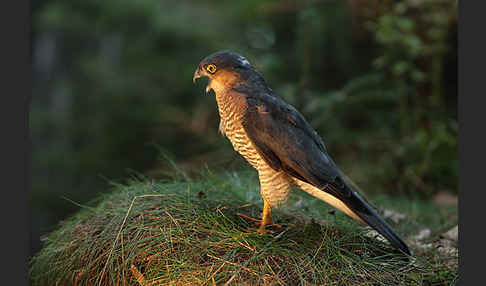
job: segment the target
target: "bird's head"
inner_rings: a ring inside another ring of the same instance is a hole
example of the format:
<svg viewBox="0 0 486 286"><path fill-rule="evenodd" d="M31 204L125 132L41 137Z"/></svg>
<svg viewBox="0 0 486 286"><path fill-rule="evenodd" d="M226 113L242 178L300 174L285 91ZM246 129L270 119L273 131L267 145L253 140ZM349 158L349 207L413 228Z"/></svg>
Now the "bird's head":
<svg viewBox="0 0 486 286"><path fill-rule="evenodd" d="M233 86L237 83L243 81L248 78L249 74L256 72L249 62L246 58L230 51L225 50L216 52L204 58L199 64L193 76L193 83L200 77L209 77L209 82L206 88L206 94L212 89L217 93L219 91Z"/></svg>

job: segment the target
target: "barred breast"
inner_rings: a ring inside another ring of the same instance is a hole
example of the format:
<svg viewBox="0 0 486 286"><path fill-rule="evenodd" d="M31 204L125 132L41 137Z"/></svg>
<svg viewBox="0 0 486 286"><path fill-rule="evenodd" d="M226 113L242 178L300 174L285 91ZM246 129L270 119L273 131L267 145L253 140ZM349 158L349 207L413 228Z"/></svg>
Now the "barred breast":
<svg viewBox="0 0 486 286"><path fill-rule="evenodd" d="M248 137L241 123L243 119L245 106L242 106L238 104L232 104L227 97L217 96L218 108L220 116L220 127L219 125L220 132L228 138L232 144L234 150L241 154L254 168L258 170L259 162L262 161L261 157L253 146L251 141Z"/></svg>
<svg viewBox="0 0 486 286"><path fill-rule="evenodd" d="M245 108L244 102L237 103L233 97L230 103L226 98L217 96L218 108L220 116L220 124L219 128L222 134L226 136L230 141L235 151L241 154L259 173L260 189L261 194L264 200L268 202L271 206L278 206L286 201L290 192L292 181L288 175L284 172L273 170L261 157L253 145L250 139L247 135L242 124Z"/></svg>

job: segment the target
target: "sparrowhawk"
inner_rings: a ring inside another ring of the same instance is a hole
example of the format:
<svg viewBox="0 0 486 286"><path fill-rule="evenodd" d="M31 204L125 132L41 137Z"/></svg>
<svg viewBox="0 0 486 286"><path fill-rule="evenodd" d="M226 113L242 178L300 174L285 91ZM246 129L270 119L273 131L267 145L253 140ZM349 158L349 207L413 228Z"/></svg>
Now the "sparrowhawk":
<svg viewBox="0 0 486 286"><path fill-rule="evenodd" d="M403 241L363 197L345 179L328 153L324 142L300 113L292 106L286 103L268 87L262 75L244 57L229 51L219 51L208 56L201 61L194 74L193 81L200 77L209 77L209 82L206 88L206 94L212 89L215 94L220 118L219 131L231 141L233 148L245 158L258 172L261 193L264 205L259 233L264 233L266 225L271 223L271 215L272 207L280 206L287 198L293 185L342 211L352 218L369 225L390 241L392 245L410 255L408 247Z"/></svg>

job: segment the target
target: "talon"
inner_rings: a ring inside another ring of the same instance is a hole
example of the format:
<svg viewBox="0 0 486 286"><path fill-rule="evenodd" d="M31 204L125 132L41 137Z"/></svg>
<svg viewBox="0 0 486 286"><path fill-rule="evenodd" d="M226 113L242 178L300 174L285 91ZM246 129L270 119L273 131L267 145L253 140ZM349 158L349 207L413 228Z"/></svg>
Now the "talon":
<svg viewBox="0 0 486 286"><path fill-rule="evenodd" d="M277 224L268 223L264 225L266 226L264 227L269 227L273 228L282 229L283 227L281 225ZM253 223L256 225L254 226L260 226L258 227L262 228L262 224L261 221Z"/></svg>
<svg viewBox="0 0 486 286"><path fill-rule="evenodd" d="M240 213L237 213L237 215L243 219L256 223L261 223L261 220L256 219L245 215Z"/></svg>
<svg viewBox="0 0 486 286"><path fill-rule="evenodd" d="M276 233L275 231L265 229L265 228L260 227L256 232L257 233L261 235L268 234L266 233L271 234L272 234L272 235Z"/></svg>
<svg viewBox="0 0 486 286"><path fill-rule="evenodd" d="M262 235L266 233L266 231L264 227L260 227L257 231L258 234Z"/></svg>
<svg viewBox="0 0 486 286"><path fill-rule="evenodd" d="M253 218L240 213L236 213L237 215L243 219L253 222L255 227L260 227L262 224L262 220ZM271 218L266 224L266 226L273 227L280 229L282 228L282 226L278 224L273 224L271 220Z"/></svg>

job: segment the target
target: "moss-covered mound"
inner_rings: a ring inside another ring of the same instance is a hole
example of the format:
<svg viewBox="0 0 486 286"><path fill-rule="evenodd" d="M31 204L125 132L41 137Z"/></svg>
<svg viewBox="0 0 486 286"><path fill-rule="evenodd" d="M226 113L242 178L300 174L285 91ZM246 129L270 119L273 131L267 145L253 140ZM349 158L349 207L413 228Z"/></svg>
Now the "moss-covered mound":
<svg viewBox="0 0 486 286"><path fill-rule="evenodd" d="M274 221L282 225L280 229L274 228L266 235L257 235L252 223L237 216L237 212L253 217L260 217L261 206L258 202L258 190L255 178L233 174L225 176L209 175L198 182L163 182L155 183L143 180L131 182L127 185L118 185L111 193L100 198L60 224L59 228L47 237L43 249L31 260L31 285L316 285L397 285L452 284L457 278L457 266L430 257L439 257L436 252L424 253L415 250L417 257L411 261L401 254L395 253L387 244L366 236L366 228L338 214L333 215L326 211L315 216L314 203L326 210L325 203L309 201L308 197L300 193L290 198L289 207L274 211Z"/></svg>

